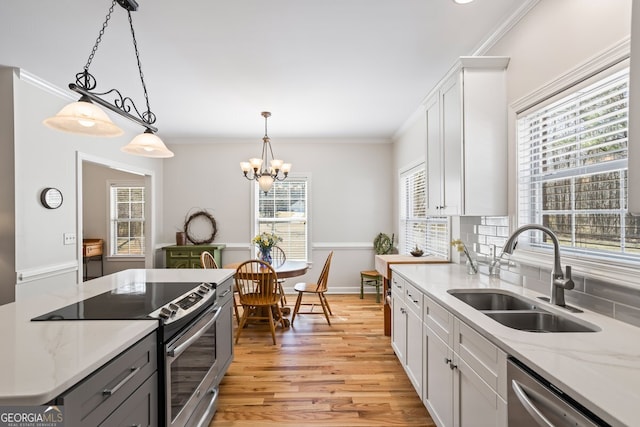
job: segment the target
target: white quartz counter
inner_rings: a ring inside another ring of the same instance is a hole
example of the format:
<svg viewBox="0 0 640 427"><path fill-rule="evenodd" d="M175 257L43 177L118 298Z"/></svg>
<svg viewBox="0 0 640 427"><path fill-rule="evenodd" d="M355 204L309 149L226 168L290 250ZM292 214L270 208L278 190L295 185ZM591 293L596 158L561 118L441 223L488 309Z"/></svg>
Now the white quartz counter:
<svg viewBox="0 0 640 427"><path fill-rule="evenodd" d="M465 268L457 264L442 264L438 265L395 265L391 269L415 284L433 299L509 354L517 358L605 420L615 426L640 426L640 328L585 310L582 314L567 314L575 319L580 319L599 327L602 331L585 333L535 333L516 330L502 325L449 294L447 290L465 288L497 288L507 290L526 297L535 298L542 294L483 275L468 275ZM567 313L564 309L554 307L538 300L542 308Z"/></svg>
<svg viewBox="0 0 640 427"><path fill-rule="evenodd" d="M18 289L16 302L0 306L0 342L2 346L0 353L0 405L38 405L46 403L78 382L136 342L157 328L157 320L79 321L45 321L33 322L29 319L59 308L80 301L121 286L152 281L171 282L221 282L232 276L235 271L222 269L155 269L151 270L128 270L92 280L80 285L73 284L52 288L32 287L27 290Z"/></svg>

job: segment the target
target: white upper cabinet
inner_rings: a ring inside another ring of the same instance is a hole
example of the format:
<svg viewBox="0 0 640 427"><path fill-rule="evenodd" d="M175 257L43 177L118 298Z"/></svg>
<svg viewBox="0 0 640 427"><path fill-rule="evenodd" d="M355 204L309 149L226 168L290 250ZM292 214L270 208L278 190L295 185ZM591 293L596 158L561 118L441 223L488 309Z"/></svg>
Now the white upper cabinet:
<svg viewBox="0 0 640 427"><path fill-rule="evenodd" d="M428 187L428 215L506 215L508 186L506 72L509 57L462 57L453 73L434 93L426 103Z"/></svg>

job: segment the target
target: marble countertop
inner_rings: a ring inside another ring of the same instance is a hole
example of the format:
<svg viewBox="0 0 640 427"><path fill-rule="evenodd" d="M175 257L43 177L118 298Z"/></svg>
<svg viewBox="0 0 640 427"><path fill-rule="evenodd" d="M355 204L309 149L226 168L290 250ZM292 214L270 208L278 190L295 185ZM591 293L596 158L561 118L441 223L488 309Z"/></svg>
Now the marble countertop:
<svg viewBox="0 0 640 427"><path fill-rule="evenodd" d="M31 318L116 288L125 285L150 281L179 282L221 282L232 276L234 270L214 269L133 269L102 277L80 284L65 284L44 287L18 285L15 302L0 306L0 340L2 347L0 354L0 405L43 405L60 394L112 359L127 348L157 328L157 320L72 321L30 322Z"/></svg>
<svg viewBox="0 0 640 427"><path fill-rule="evenodd" d="M464 267L457 264L395 265L391 269L415 284L433 299L509 354L517 358L606 421L615 426L625 426L638 425L640 417L640 328L635 327L587 310L579 314L571 314L563 309L538 300L540 307L552 311L565 313L572 318L595 325L602 330L591 333L535 333L516 330L502 325L449 294L447 290L466 288L498 288L531 298L536 298L542 294L483 275L468 275Z"/></svg>

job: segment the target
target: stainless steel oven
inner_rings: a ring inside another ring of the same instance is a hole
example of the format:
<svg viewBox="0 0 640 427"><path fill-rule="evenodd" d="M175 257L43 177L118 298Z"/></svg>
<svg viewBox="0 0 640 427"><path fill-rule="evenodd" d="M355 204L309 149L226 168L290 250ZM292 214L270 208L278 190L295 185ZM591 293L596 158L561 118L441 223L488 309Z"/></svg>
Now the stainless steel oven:
<svg viewBox="0 0 640 427"><path fill-rule="evenodd" d="M207 425L215 412L218 394L218 385L216 380L218 376L219 366L217 362L216 339L216 323L222 313L222 308L215 304L182 330L183 332L165 344L166 371L166 398L167 424L171 426L196 426Z"/></svg>

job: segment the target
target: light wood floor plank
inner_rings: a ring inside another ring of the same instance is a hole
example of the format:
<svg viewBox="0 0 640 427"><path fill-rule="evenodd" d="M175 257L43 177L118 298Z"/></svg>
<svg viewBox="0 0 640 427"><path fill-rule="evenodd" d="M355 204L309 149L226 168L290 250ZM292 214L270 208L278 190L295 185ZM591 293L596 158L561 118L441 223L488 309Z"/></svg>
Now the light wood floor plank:
<svg viewBox="0 0 640 427"><path fill-rule="evenodd" d="M334 315L329 326L323 316L299 314L294 326L286 329L276 328L277 345L272 345L268 326L251 325L243 332L235 349L235 358L221 385L217 412L210 427L249 427L293 426L318 427L435 426L391 348L389 337L384 337L382 305L375 302L375 295L366 295L362 301L358 295L327 295ZM295 294L287 298L295 302Z"/></svg>

